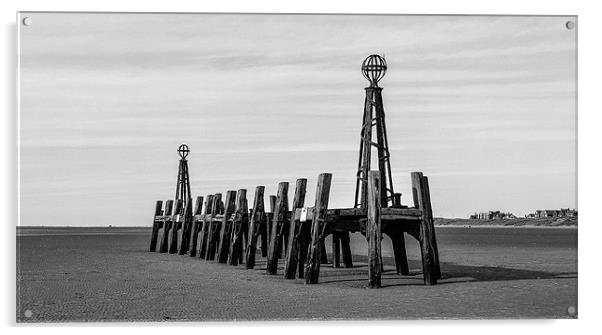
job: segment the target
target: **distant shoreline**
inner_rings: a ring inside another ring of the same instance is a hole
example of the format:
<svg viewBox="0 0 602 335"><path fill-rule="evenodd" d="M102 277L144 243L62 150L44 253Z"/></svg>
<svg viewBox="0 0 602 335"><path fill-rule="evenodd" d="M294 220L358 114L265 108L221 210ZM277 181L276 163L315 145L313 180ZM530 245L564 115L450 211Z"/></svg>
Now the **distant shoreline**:
<svg viewBox="0 0 602 335"><path fill-rule="evenodd" d="M577 217L565 217L563 218L519 218L507 219L485 220L472 219L452 218L435 218L434 223L436 227L465 228L563 228L574 229L578 227L577 221ZM100 229L104 230L111 229L119 230L132 229L151 229L149 224L144 226L54 226L16 226L17 230L28 229L47 229L51 230L58 229L71 229L75 230L86 229Z"/></svg>
<svg viewBox="0 0 602 335"><path fill-rule="evenodd" d="M440 227L456 227L475 228L479 227L486 228L578 228L578 217L561 217L553 218L549 218L523 218L501 219L488 220L470 219L461 219L457 218L453 219L447 218L435 218L435 226Z"/></svg>
<svg viewBox="0 0 602 335"><path fill-rule="evenodd" d="M524 228L547 229L576 229L579 227L575 225L567 226L555 226L533 225L517 225L519 226L511 225L470 225L448 224L439 225L441 224L435 224L435 228L464 228L468 229L477 228L499 228L503 229L512 228Z"/></svg>

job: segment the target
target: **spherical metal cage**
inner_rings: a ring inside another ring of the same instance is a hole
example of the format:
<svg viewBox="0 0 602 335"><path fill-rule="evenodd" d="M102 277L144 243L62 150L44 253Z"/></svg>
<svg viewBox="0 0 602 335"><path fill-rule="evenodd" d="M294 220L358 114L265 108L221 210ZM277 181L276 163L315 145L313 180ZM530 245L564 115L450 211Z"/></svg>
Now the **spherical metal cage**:
<svg viewBox="0 0 602 335"><path fill-rule="evenodd" d="M387 70L387 66L385 58L378 55L374 54L369 56L363 61L362 66L362 72L365 78L370 82L371 86L378 86L378 82L383 78Z"/></svg>
<svg viewBox="0 0 602 335"><path fill-rule="evenodd" d="M190 151L189 147L185 144L181 144L178 149L177 151L179 155L182 159L185 159L188 155Z"/></svg>

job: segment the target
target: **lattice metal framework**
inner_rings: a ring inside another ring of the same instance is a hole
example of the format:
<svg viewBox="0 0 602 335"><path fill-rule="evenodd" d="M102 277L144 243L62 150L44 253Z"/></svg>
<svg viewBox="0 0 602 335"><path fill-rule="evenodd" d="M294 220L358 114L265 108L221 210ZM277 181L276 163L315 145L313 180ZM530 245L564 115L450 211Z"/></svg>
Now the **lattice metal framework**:
<svg viewBox="0 0 602 335"><path fill-rule="evenodd" d="M389 153L384 110L382 98L382 88L378 86L378 82L384 77L387 69L385 58L378 55L370 55L364 61L362 65L362 72L365 78L370 82L370 86L365 88L366 94L364 107L363 124L361 131L361 135L357 176L355 198L355 207L363 208L367 208L368 176L368 172L371 168L371 159L372 149L376 147L378 158L378 168L381 173L381 202L383 207L388 207L393 204L394 194L390 163L390 153ZM374 129L376 133L376 141L372 140Z"/></svg>
<svg viewBox="0 0 602 335"><path fill-rule="evenodd" d="M183 204L182 209L184 210L186 208L186 204L191 201L191 194L189 174L188 166L186 158L190 151L189 147L185 144L181 144L177 150L179 157L180 155L179 168L177 182L175 200L183 199Z"/></svg>

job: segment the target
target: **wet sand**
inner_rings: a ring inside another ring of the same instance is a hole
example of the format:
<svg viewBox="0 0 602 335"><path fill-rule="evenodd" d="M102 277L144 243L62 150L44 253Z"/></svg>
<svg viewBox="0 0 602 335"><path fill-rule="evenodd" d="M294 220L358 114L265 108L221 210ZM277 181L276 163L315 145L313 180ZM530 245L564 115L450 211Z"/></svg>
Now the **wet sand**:
<svg viewBox="0 0 602 335"><path fill-rule="evenodd" d="M460 318L569 318L568 306L577 307L577 229L505 228L456 228L438 227L436 230L444 279L436 286L423 286L418 242L406 236L411 276L395 275L390 241L386 237L383 243L385 269L382 289L367 289L366 242L361 234L352 234L352 249L355 267L334 269L328 264L322 264L319 285L305 285L302 280L283 280L281 262L278 276L265 275L265 260L260 257L255 270L245 270L243 266L234 267L185 256L147 252L151 228L18 228L17 241L17 321L22 322L220 320L379 319Z"/></svg>

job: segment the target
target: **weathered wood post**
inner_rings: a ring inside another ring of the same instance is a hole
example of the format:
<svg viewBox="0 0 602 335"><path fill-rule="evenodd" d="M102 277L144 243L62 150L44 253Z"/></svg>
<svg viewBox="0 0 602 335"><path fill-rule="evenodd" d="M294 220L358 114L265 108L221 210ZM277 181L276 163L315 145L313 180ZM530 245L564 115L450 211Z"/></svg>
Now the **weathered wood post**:
<svg viewBox="0 0 602 335"><path fill-rule="evenodd" d="M332 264L333 268L339 268L340 266L340 251L341 239L339 233L340 232L333 232L332 235L332 254L333 260Z"/></svg>
<svg viewBox="0 0 602 335"><path fill-rule="evenodd" d="M173 254L177 252L178 244L178 231L181 229L183 216L182 214L183 204L184 203L182 199L177 199L174 214L174 219L172 220L171 235L169 247L169 254Z"/></svg>
<svg viewBox="0 0 602 335"><path fill-rule="evenodd" d="M246 194L246 189L239 189L236 195L235 208L235 216L233 221L233 225L227 261L229 265L238 265L243 248L243 238L244 228L247 224L248 218L248 208Z"/></svg>
<svg viewBox="0 0 602 335"><path fill-rule="evenodd" d="M269 206L270 210L267 214L266 219L267 217L267 226L266 224L267 230L267 241L268 249L271 240L272 228L272 220L273 214L275 210L275 207L277 196L273 195L269 195ZM267 253L266 256L267 258Z"/></svg>
<svg viewBox="0 0 602 335"><path fill-rule="evenodd" d="M366 229L366 237L368 241L369 281L368 285L372 288L376 288L381 287L381 273L382 269L381 246L381 241L382 237L381 230L381 176L380 171L374 171L370 170L368 174L368 217Z"/></svg>
<svg viewBox="0 0 602 335"><path fill-rule="evenodd" d="M184 212L184 215L182 227L180 244L179 251L179 255L185 255L188 251L189 246L192 232L193 212L192 210L193 206L191 199L188 200L190 201L186 201Z"/></svg>
<svg viewBox="0 0 602 335"><path fill-rule="evenodd" d="M432 211L424 185L424 180L421 172L412 172L411 175L413 193L416 207L422 211L422 216L419 228L419 242L421 249L423 274L425 285L435 285L437 282L435 271L435 262L434 249L432 244L433 236L431 230L430 220L432 220Z"/></svg>
<svg viewBox="0 0 602 335"><path fill-rule="evenodd" d="M288 190L289 182L280 182L278 185L277 197L272 217L271 227L270 241L268 245L268 257L266 271L267 274L273 275L277 274L278 261L279 255L279 249L282 242L283 225L285 224L285 216L288 209Z"/></svg>
<svg viewBox="0 0 602 335"><path fill-rule="evenodd" d="M159 251L162 253L166 253L168 251L169 233L172 223L172 212L174 200L167 200L165 207L163 225L163 229L160 247Z"/></svg>
<svg viewBox="0 0 602 335"><path fill-rule="evenodd" d="M340 237L341 235L342 254L343 262L345 267L348 268L352 268L353 266L352 256L351 252L350 243L350 236L349 232L341 232Z"/></svg>
<svg viewBox="0 0 602 335"><path fill-rule="evenodd" d="M298 278L304 278L305 263L307 259L309 248L311 241L311 236L312 222L307 220L305 217L305 221L300 221L299 236L298 238L299 244L298 273ZM313 213L313 208L307 208L306 211L312 211Z"/></svg>
<svg viewBox="0 0 602 335"><path fill-rule="evenodd" d="M207 232L207 247L205 255L206 260L215 260L216 244L216 233L218 230L218 224L215 220L216 215L220 212L222 203L221 198L222 194L217 192L214 196L213 201L211 213L209 220Z"/></svg>
<svg viewBox="0 0 602 335"><path fill-rule="evenodd" d="M198 243L199 247L198 246L199 258L204 259L206 255L208 236L209 224L211 223L211 219L208 217L211 215L211 211L214 205L214 195L210 193L207 197L203 213L204 213L203 218L201 225L200 232L200 239Z"/></svg>
<svg viewBox="0 0 602 335"><path fill-rule="evenodd" d="M321 246L324 238L323 234L326 227L327 212L332 174L328 173L323 173L319 175L318 179L315 204L311 230L311 239L307 264L305 274L305 284L315 284L318 282L320 266L321 254L322 250Z"/></svg>
<svg viewBox="0 0 602 335"><path fill-rule="evenodd" d="M190 253L190 257L195 257L197 252L198 235L200 231L202 226L202 222L197 220L196 217L198 215L202 215L203 197L201 196L197 196L195 204L195 209L193 215L192 235L189 246Z"/></svg>
<svg viewBox="0 0 602 335"><path fill-rule="evenodd" d="M405 241L405 234L402 230L388 233L389 237L391 238L393 249L396 267L396 273L402 275L410 275L409 270L406 250ZM401 201L402 193L393 193L393 199L392 208L403 208Z"/></svg>
<svg viewBox="0 0 602 335"><path fill-rule="evenodd" d="M270 211L272 214L275 210L276 203L277 199L277 195L270 195L269 197L270 207Z"/></svg>
<svg viewBox="0 0 602 335"><path fill-rule="evenodd" d="M232 190L228 190L226 195L226 199L224 205L225 206L221 226L221 230L220 235L218 252L217 257L219 263L227 263L230 244L230 239L232 232L232 223L230 219L232 215L235 211L236 191Z"/></svg>
<svg viewBox="0 0 602 335"><path fill-rule="evenodd" d="M328 259L326 250L325 243L324 239L323 238L321 242L320 240L320 250L321 248L320 257L320 261L322 264L326 264L328 263Z"/></svg>
<svg viewBox="0 0 602 335"><path fill-rule="evenodd" d="M255 190L254 201L248 231L248 242L245 255L245 265L247 269L253 269L255 264L255 257L257 246L257 239L261 231L262 222L265 222L264 197L265 186L257 186ZM265 233L263 233L264 237Z"/></svg>
<svg viewBox="0 0 602 335"><path fill-rule="evenodd" d="M428 218L429 225L429 229L431 233L432 243L434 255L434 269L435 275L437 279L442 279L442 277L440 269L440 265L438 249L433 216L431 201L429 184L427 176L423 176L423 186L426 198L425 203L427 204L428 212L429 220Z"/></svg>
<svg viewBox="0 0 602 335"><path fill-rule="evenodd" d="M402 275L409 275L409 268L408 264L407 257L405 242L405 235L402 231L398 234L394 234L390 235L392 242L393 248L396 267L396 273Z"/></svg>
<svg viewBox="0 0 602 335"><path fill-rule="evenodd" d="M301 178L296 181L295 191L291 211L291 217L289 226L288 245L286 246L286 250L284 276L285 279L295 279L295 275L299 256L299 244L300 222L295 219L295 210L304 206L305 195L306 191L307 179Z"/></svg>
<svg viewBox="0 0 602 335"><path fill-rule="evenodd" d="M153 223L152 232L149 251L151 252L155 252L157 243L159 229L162 227L162 222L158 221L156 221L156 217L162 215L162 209L163 201L159 200L156 203L153 219Z"/></svg>

